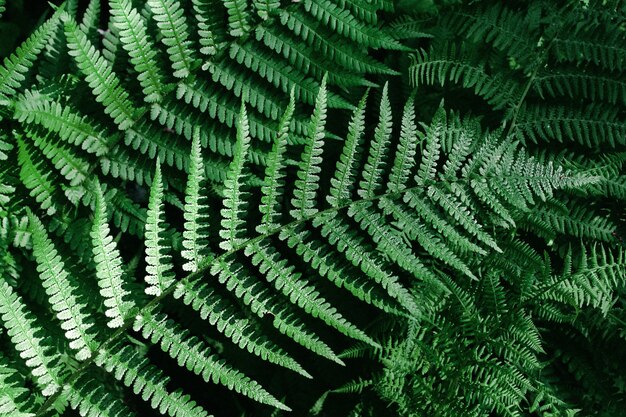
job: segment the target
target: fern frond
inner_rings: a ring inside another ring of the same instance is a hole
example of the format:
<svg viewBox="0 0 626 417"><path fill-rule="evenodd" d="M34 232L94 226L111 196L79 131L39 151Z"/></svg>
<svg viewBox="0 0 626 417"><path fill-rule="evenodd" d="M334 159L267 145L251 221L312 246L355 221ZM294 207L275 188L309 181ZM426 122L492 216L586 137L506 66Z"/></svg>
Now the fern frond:
<svg viewBox="0 0 626 417"><path fill-rule="evenodd" d="M303 259L319 272L320 276L325 277L335 284L338 288L343 288L359 300L375 306L381 310L391 314L402 315L395 302L375 283L355 271L337 257L335 251L327 244L311 237L311 233L304 230L294 230L290 227L281 231L280 238L286 241L289 247L294 248Z"/></svg>
<svg viewBox="0 0 626 417"><path fill-rule="evenodd" d="M216 54L218 47L218 37L213 32L213 28L211 24L211 16L214 16L214 10L212 2L209 0L192 0L193 8L197 23L197 32L199 39L200 49L200 53L209 56Z"/></svg>
<svg viewBox="0 0 626 417"><path fill-rule="evenodd" d="M88 376L99 370L93 366L89 368L92 373L85 373L80 375L77 379L72 381L70 387L66 388L63 394L69 400L70 406L78 412L83 417L120 417L124 416L133 417L136 415L115 395L101 383Z"/></svg>
<svg viewBox="0 0 626 417"><path fill-rule="evenodd" d="M388 83L386 83L383 89L379 115L379 122L376 127L374 137L370 147L370 151L362 173L363 178L356 193L363 199L371 199L380 192L383 185L383 180L382 176L385 171L386 164L385 160L388 146L391 140L392 120L392 116L388 93Z"/></svg>
<svg viewBox="0 0 626 417"><path fill-rule="evenodd" d="M105 315L109 320L107 325L112 328L121 327L133 306L127 286L121 258L117 245L110 233L107 214L108 208L100 184L95 184L96 203L91 234L94 259L100 294L104 299Z"/></svg>
<svg viewBox="0 0 626 417"><path fill-rule="evenodd" d="M414 255L411 247L402 239L400 231L391 226L387 225L383 214L376 211L371 203L365 201L364 203L352 205L348 211L348 215L354 218L360 225L363 230L367 231L377 245L379 252L383 254L418 279L430 283L438 281L436 275L432 272Z"/></svg>
<svg viewBox="0 0 626 417"><path fill-rule="evenodd" d="M60 357L44 339L43 330L30 311L28 311L22 298L1 278L0 283L0 314L8 335L20 356L31 370L33 376L42 390L43 396L51 396L63 386L60 365Z"/></svg>
<svg viewBox="0 0 626 417"><path fill-rule="evenodd" d="M35 417L34 411L36 406L40 405L38 399L26 386L24 378L20 375L16 369L13 369L5 358L0 358L0 385L2 389L0 392L0 413L5 416L18 417Z"/></svg>
<svg viewBox="0 0 626 417"><path fill-rule="evenodd" d="M262 48L257 48L253 45L233 43L230 48L230 55L231 59L257 73L276 87L287 93L293 88L295 89L296 99L301 100L309 104L314 104L316 94L320 87L314 79L305 76L291 66L281 61L276 60L274 55L266 52ZM349 109L353 106L342 97L331 92L327 94L329 107Z"/></svg>
<svg viewBox="0 0 626 417"><path fill-rule="evenodd" d="M65 31L71 55L88 82L97 101L104 106L105 113L109 114L120 130L125 130L132 126L136 119L136 111L128 97L128 93L121 87L119 79L112 70L109 64L78 27L75 22L65 17Z"/></svg>
<svg viewBox="0 0 626 417"><path fill-rule="evenodd" d="M142 399L150 404L152 408L162 414L167 414L172 417L208 417L208 412L198 405L179 389L170 393L166 386L169 380L157 366L150 364L148 360L138 352L128 345L120 345L100 351L95 363L111 374L119 381L133 390L136 395L141 395Z"/></svg>
<svg viewBox="0 0 626 417"><path fill-rule="evenodd" d="M148 36L145 22L133 6L131 0L114 0L109 3L112 17L111 21L119 31L119 38L123 47L127 52L137 74L137 78L143 88L144 100L148 103L160 102L164 89L164 83L163 76L159 68L156 64L156 53L152 42Z"/></svg>
<svg viewBox="0 0 626 417"><path fill-rule="evenodd" d="M604 31L595 31L601 33L594 33L594 31L589 31L589 33L580 33L574 38L566 36L559 36L553 40L553 47L551 51L559 62L573 62L578 63L581 61L592 63L604 69L611 71L624 71L626 68L626 49L618 34L607 33Z"/></svg>
<svg viewBox="0 0 626 417"><path fill-rule="evenodd" d="M18 138L17 142L18 154L18 159L20 167L19 177L21 181L28 190L30 195L39 205L41 209L46 211L48 215L52 215L58 211L58 189L51 177L51 172L46 172L42 166L43 164L41 160L34 162L31 151L22 139Z"/></svg>
<svg viewBox="0 0 626 417"><path fill-rule="evenodd" d="M551 281L536 289L536 296L545 299L558 301L576 308L580 308L589 305L599 309L605 316L614 302L615 292L623 287L624 283L622 278L626 270L623 250L611 251L600 245L594 245L589 249L583 248L576 261L572 252L568 251L565 261L563 273L561 276L552 277Z"/></svg>
<svg viewBox="0 0 626 417"><path fill-rule="evenodd" d="M183 302L189 305L198 312L203 320L207 320L242 349L254 354L269 362L292 370L308 378L313 378L303 367L279 347L269 340L263 333L262 329L250 318L245 316L222 295L205 283L197 281L191 282L187 281L179 283L173 295L177 298L182 298Z"/></svg>
<svg viewBox="0 0 626 417"><path fill-rule="evenodd" d="M266 289L259 281L248 274L244 267L229 257L225 259L220 259L211 266L211 274L214 276L232 292L239 294L239 298L256 314L262 318L269 314L273 318L272 325L279 331L311 351L340 364L344 364L326 343L320 340L318 336L308 330L298 315L293 310L289 303L279 302L273 292Z"/></svg>
<svg viewBox="0 0 626 417"><path fill-rule="evenodd" d="M73 147L53 139L54 135L50 134L44 136L40 135L38 131L27 128L26 131L27 136L31 139L41 152L69 182L70 187L78 187L82 185L89 175L90 166L87 160L79 156Z"/></svg>
<svg viewBox="0 0 626 417"><path fill-rule="evenodd" d="M262 40L265 45L278 53L283 55L292 65L303 73L318 78L322 78L328 72L328 82L346 88L363 85L368 86L376 86L376 84L370 82L362 77L334 64L328 59L320 56L318 52L313 48L302 43L300 39L286 31L275 28L272 26L259 26L256 31L256 36L257 40Z"/></svg>
<svg viewBox="0 0 626 417"><path fill-rule="evenodd" d="M362 45L376 48L397 49L403 49L402 45L385 32L372 30L366 26L352 15L350 11L346 9L342 9L336 4L328 0L312 1L314 0L304 0L304 9L317 19L327 25L339 34L344 36Z"/></svg>
<svg viewBox="0 0 626 417"><path fill-rule="evenodd" d="M351 200L351 193L356 185L358 158L361 153L361 148L365 126L365 112L368 92L362 98L354 112L348 127L348 134L340 157L337 163L334 176L331 180L331 184L329 194L326 198L329 204L333 207L338 207L345 204Z"/></svg>
<svg viewBox="0 0 626 417"><path fill-rule="evenodd" d="M617 116L617 109L612 109L605 106L592 105L581 108L570 106L535 106L521 107L516 124L516 135L526 142L531 141L535 143L556 139L559 143L575 142L590 148L601 146L609 146L614 147L625 144L626 129Z"/></svg>
<svg viewBox="0 0 626 417"><path fill-rule="evenodd" d="M5 100L14 95L20 88L26 78L26 74L32 67L35 61L46 45L48 41L53 35L60 22L60 18L63 8L59 8L51 18L46 21L27 38L10 56L5 59L0 67L0 98Z"/></svg>
<svg viewBox="0 0 626 417"><path fill-rule="evenodd" d="M317 191L319 188L319 174L321 171L320 164L322 161L322 147L324 142L327 111L327 101L326 78L324 78L320 87L309 127L308 140L298 166L297 180L295 182L295 186L294 195L291 202L294 208L290 212L291 216L298 221L317 213L316 200Z"/></svg>
<svg viewBox="0 0 626 417"><path fill-rule="evenodd" d="M408 290L398 282L398 277L389 272L382 264L376 253L369 249L361 237L348 230L348 225L337 217L332 217L329 215L320 215L314 219L313 224L321 229L322 235L328 239L330 243L336 246L354 266L359 268L376 282L384 288L391 297L397 300L400 305L410 312L418 312L419 310Z"/></svg>
<svg viewBox="0 0 626 417"><path fill-rule="evenodd" d="M409 69L409 75L413 86L417 87L421 85L433 85L438 84L443 86L450 82L456 84L460 84L463 88L473 89L476 95L480 96L497 110L502 108L511 107L520 93L520 87L516 82L499 74L493 75L487 72L482 63L475 63L467 54L464 49L459 50L453 45L448 47L442 47L428 51L420 50L415 56L411 56L412 63Z"/></svg>
<svg viewBox="0 0 626 417"><path fill-rule="evenodd" d="M98 126L90 123L88 117L81 114L69 106L61 104L38 92L27 91L15 101L14 116L21 123L41 125L50 131L58 134L61 139L99 157L107 152L115 138Z"/></svg>
<svg viewBox="0 0 626 417"><path fill-rule="evenodd" d="M400 137L393 165L389 177L389 181L386 187L392 192L399 192L407 188L411 172L415 164L415 156L417 151L418 139L418 134L415 119L414 98L412 95L405 105L402 118Z"/></svg>
<svg viewBox="0 0 626 417"><path fill-rule="evenodd" d="M87 306L78 298L76 284L68 272L61 257L50 239L43 224L35 215L29 212L29 226L32 238L33 253L38 265L37 269L52 308L61 324L71 349L76 350L76 358L81 361L90 358L95 347L95 342L92 329L93 323L86 314Z"/></svg>
<svg viewBox="0 0 626 417"><path fill-rule="evenodd" d="M246 0L224 0L224 5L227 11L229 18L228 17L229 34L234 37L241 37L247 34L250 30L248 5Z"/></svg>
<svg viewBox="0 0 626 417"><path fill-rule="evenodd" d="M219 234L222 239L220 243L220 248L228 251L233 249L240 245L245 239L246 232L245 227L246 219L242 216L245 214L247 206L247 192L243 190L246 174L244 166L246 159L246 153L250 145L250 138L248 121L246 109L243 103L237 123L237 138L233 160L230 165L229 171L226 179L224 183L224 192L225 198L224 203L224 207L221 211L222 218L221 223L222 228Z"/></svg>
<svg viewBox="0 0 626 417"><path fill-rule="evenodd" d="M134 326L135 331L141 331L142 335L156 344L166 353L176 360L181 367L185 367L201 377L207 382L212 382L224 385L256 401L289 411L290 409L270 394L259 384L231 367L217 356L210 353L208 347L201 341L164 314L144 313L136 318Z"/></svg>
<svg viewBox="0 0 626 417"><path fill-rule="evenodd" d="M268 282L273 283L276 289L284 294L293 303L297 305L309 314L322 320L327 324L345 335L377 347L375 342L360 329L348 321L320 295L315 286L301 279L301 274L294 272L294 267L289 265L287 261L268 243L254 243L246 247L246 255L250 257L252 262L266 278Z"/></svg>
<svg viewBox="0 0 626 417"><path fill-rule="evenodd" d="M264 184L261 190L262 191L261 204L259 208L262 215L261 223L256 227L257 232L262 234L267 233L279 227L280 209L280 204L283 196L284 176L284 155L287 149L287 142L289 131L289 127L291 123L295 109L295 96L292 89L289 103L279 123L278 133L267 161L264 180Z"/></svg>
<svg viewBox="0 0 626 417"><path fill-rule="evenodd" d="M181 78L185 78L190 75L195 66L195 61L193 53L190 47L192 42L188 39L188 28L183 8L178 0L148 0L147 3L152 13L152 17L157 24L160 33L162 37L161 42L167 47L166 51L171 63L174 77Z"/></svg>
<svg viewBox="0 0 626 417"><path fill-rule="evenodd" d="M93 42L95 37L99 34L97 31L100 19L100 15L101 7L100 0L91 0L87 6L87 8L84 13L82 20L79 26L80 30Z"/></svg>
<svg viewBox="0 0 626 417"><path fill-rule="evenodd" d="M536 77L533 84L533 89L542 97L564 97L575 98L579 97L587 100L607 102L611 104L626 104L626 81L603 74L594 74L578 72L564 72L547 73L541 74Z"/></svg>
<svg viewBox="0 0 626 417"><path fill-rule="evenodd" d="M201 153L199 129L197 129L194 135L191 151L189 173L185 196L184 225L183 240L182 244L184 249L181 253L182 257L188 261L183 266L184 271L196 272L199 262L209 255L208 242L209 233L208 226L208 205L204 191L206 184L204 173L204 164Z"/></svg>
<svg viewBox="0 0 626 417"><path fill-rule="evenodd" d="M398 73L364 53L359 49L348 46L341 36L336 35L332 36L328 36L325 31L321 28L316 20L306 13L296 10L283 9L280 16L282 24L292 31L305 42L316 49L323 55L333 60L338 64L346 68L350 68L362 73L386 74L393 75Z"/></svg>
<svg viewBox="0 0 626 417"><path fill-rule="evenodd" d="M166 240L165 233L166 228L163 204L163 184L160 163L157 159L156 168L150 191L150 195L145 230L146 241L145 242L146 250L145 248L146 272L145 281L148 285L145 290L146 294L155 296L159 296L169 287L174 283L174 275L170 251L171 249Z"/></svg>

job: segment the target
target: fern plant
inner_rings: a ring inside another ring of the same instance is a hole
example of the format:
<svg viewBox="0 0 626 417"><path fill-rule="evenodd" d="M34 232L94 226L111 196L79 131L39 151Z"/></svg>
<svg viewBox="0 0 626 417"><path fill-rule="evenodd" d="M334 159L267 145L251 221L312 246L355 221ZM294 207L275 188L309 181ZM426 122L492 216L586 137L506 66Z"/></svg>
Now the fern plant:
<svg viewBox="0 0 626 417"><path fill-rule="evenodd" d="M624 402L624 332L623 175L622 2L419 2L308 0L297 2L228 0L68 1L52 6L40 25L0 67L0 416L286 415L527 416L620 415Z"/></svg>

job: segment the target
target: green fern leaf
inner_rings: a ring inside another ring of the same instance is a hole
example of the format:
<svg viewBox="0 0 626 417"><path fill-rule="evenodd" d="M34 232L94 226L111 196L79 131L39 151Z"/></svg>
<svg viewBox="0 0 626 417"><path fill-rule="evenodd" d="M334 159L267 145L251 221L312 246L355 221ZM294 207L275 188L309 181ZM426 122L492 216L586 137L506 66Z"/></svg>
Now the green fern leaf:
<svg viewBox="0 0 626 417"><path fill-rule="evenodd" d="M273 230L279 228L280 208L284 183L284 155L287 149L287 138L289 133L289 129L295 109L295 98L293 89L290 96L290 101L279 123L278 133L274 142L272 150L268 158L265 173L264 183L262 190L261 206L259 207L262 217L260 224L256 228L257 232L262 234L269 233Z"/></svg>
<svg viewBox="0 0 626 417"><path fill-rule="evenodd" d="M190 161L189 174L186 191L184 217L185 221L184 225L183 240L182 244L185 249L181 253L182 257L188 261L183 266L183 270L194 272L197 270L199 263L209 256L208 243L209 232L208 227L208 208L206 198L203 192L204 188L207 186L204 175L204 164L201 153L199 128L194 133Z"/></svg>
<svg viewBox="0 0 626 417"><path fill-rule="evenodd" d="M86 36L69 17L65 17L65 31L71 55L88 82L97 101L103 105L107 114L111 117L121 130L125 130L132 126L136 118L136 111L128 98L128 94L120 85L120 81L113 72L110 66L100 53L91 43Z"/></svg>
<svg viewBox="0 0 626 417"><path fill-rule="evenodd" d="M309 284L301 278L301 274L293 272L294 267L289 265L272 246L266 243L254 243L246 247L246 255L250 257L253 264L257 266L268 281L273 283L276 289L280 291L294 303L311 315L319 318L345 335L365 342L374 346L378 345L361 330L349 322L333 307L323 298L319 294L314 285Z"/></svg>
<svg viewBox="0 0 626 417"><path fill-rule="evenodd" d="M228 20L229 30L229 34L234 37L240 37L245 35L250 29L249 21L250 17L247 8L247 0L224 0L224 4L229 16Z"/></svg>
<svg viewBox="0 0 626 417"><path fill-rule="evenodd" d="M371 199L379 192L383 185L382 178L386 166L385 159L387 148L391 138L392 122L392 117L388 94L388 83L386 83L383 89L379 117L379 122L375 130L375 135L370 147L370 152L363 171L363 179L360 183L357 193L362 199Z"/></svg>
<svg viewBox="0 0 626 417"><path fill-rule="evenodd" d="M185 367L196 374L201 376L206 382L220 383L261 403L268 404L280 409L289 411L289 408L276 399L257 383L241 373L233 369L215 355L210 354L206 345L164 314L157 314L145 313L137 317L134 326L135 331L141 331L143 335L155 344L159 344L160 348L178 362L179 366Z"/></svg>
<svg viewBox="0 0 626 417"><path fill-rule="evenodd" d="M308 378L313 378L310 374L304 370L300 364L293 359L281 348L266 338L261 328L250 318L246 317L222 295L205 283L197 281L191 282L179 283L174 294L175 298L182 298L184 303L189 305L198 312L203 320L208 320L213 325L217 326L218 330L240 347L270 362L294 371Z"/></svg>
<svg viewBox="0 0 626 417"><path fill-rule="evenodd" d="M185 16L181 5L178 0L148 0L147 4L152 12L152 17L156 22L162 36L161 41L167 48L166 51L171 62L174 77L181 78L185 78L189 76L195 65L193 54L190 48L191 41L188 38L188 28Z"/></svg>
<svg viewBox="0 0 626 417"><path fill-rule="evenodd" d="M388 188L391 192L400 192L407 188L409 182L410 174L415 164L415 158L418 142L418 135L417 128L414 121L415 119L414 98L412 95L405 105L402 118L400 136L395 158L389 177Z"/></svg>
<svg viewBox="0 0 626 417"><path fill-rule="evenodd" d="M208 417L207 411L190 399L188 395L184 394L179 390L170 393L166 386L169 380L157 366L150 364L148 360L128 345L120 345L101 351L96 359L96 364L114 375L117 380L124 383L127 387L132 388L137 395L141 395L142 399L150 404L153 409L163 414L167 413L170 417Z"/></svg>
<svg viewBox="0 0 626 417"><path fill-rule="evenodd" d="M326 78L324 78L319 90L314 111L310 121L308 140L298 166L298 178L295 182L294 196L292 200L292 204L294 208L290 212L291 216L297 220L301 220L310 216L318 212L316 201L317 190L319 189L319 173L322 171L320 167L323 142L325 135L325 128L327 109Z"/></svg>
<svg viewBox="0 0 626 417"><path fill-rule="evenodd" d="M247 192L243 190L246 173L244 165L246 160L246 154L250 145L249 127L246 108L243 103L237 123L237 139L233 161L231 162L227 178L224 183L225 190L224 191L225 198L224 203L224 207L221 211L222 217L220 235L222 239L220 243L220 248L228 251L234 249L244 242L246 233L245 226L246 221L243 216L246 211L247 203Z"/></svg>
<svg viewBox="0 0 626 417"><path fill-rule="evenodd" d="M107 324L112 328L121 327L133 306L127 286L122 266L122 262L117 245L110 234L107 213L107 204L99 184L95 184L96 204L91 232L94 260L100 293L104 299L105 315L109 320Z"/></svg>
<svg viewBox="0 0 626 417"><path fill-rule="evenodd" d="M165 234L166 226L164 217L163 198L163 185L160 162L157 158L157 163L153 181L151 186L146 225L145 224L146 247L145 251L146 271L145 281L148 285L145 290L146 294L155 296L159 296L174 283L174 275L170 252L171 248L166 241Z"/></svg>
<svg viewBox="0 0 626 417"><path fill-rule="evenodd" d="M95 343L91 328L93 324L86 314L87 306L81 302L76 293L76 284L67 271L63 261L53 244L40 220L29 211L29 225L32 236L33 252L38 265L38 271L53 311L61 323L61 327L65 332L65 336L69 341L70 348L77 351L75 356L81 361L90 358L95 347Z"/></svg>
<svg viewBox="0 0 626 417"><path fill-rule="evenodd" d="M28 367L32 369L32 374L40 387L44 396L49 396L58 391L63 384L60 371L59 355L55 353L49 344L44 342L42 335L42 329L32 314L27 309L22 299L4 280L0 278L0 314L8 335L15 348L19 353L21 358L25 360Z"/></svg>
<svg viewBox="0 0 626 417"><path fill-rule="evenodd" d="M163 76L155 62L156 58L156 53L153 45L147 34L146 24L137 11L133 8L131 0L114 0L110 2L110 8L112 16L112 22L119 31L119 38L123 47L130 56L130 59L138 76L137 77L143 89L144 99L147 103L161 102L164 87Z"/></svg>
<svg viewBox="0 0 626 417"><path fill-rule="evenodd" d="M355 186L357 174L358 157L361 152L361 146L363 139L363 135L365 128L365 112L368 92L362 98L354 112L348 127L348 134L340 158L337 162L334 178L331 179L331 185L327 201L333 207L338 207L351 201L351 193Z"/></svg>
<svg viewBox="0 0 626 417"><path fill-rule="evenodd" d="M21 85L25 80L25 75L32 67L35 61L46 45L52 34L56 29L60 21L60 16L63 8L59 8L50 19L46 21L26 39L26 41L15 50L9 57L5 58L2 66L0 66L0 98L5 100L14 95L19 89Z"/></svg>

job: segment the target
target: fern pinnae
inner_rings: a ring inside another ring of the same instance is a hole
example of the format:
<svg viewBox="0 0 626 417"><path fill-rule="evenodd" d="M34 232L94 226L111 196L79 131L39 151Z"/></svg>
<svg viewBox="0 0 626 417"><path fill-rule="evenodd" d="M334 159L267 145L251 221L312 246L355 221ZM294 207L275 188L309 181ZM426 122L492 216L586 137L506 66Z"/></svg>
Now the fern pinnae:
<svg viewBox="0 0 626 417"><path fill-rule="evenodd" d="M267 233L279 227L280 210L280 205L283 194L284 177L285 173L284 155L287 149L287 141L289 134L289 129L295 109L295 96L292 88L289 103L279 123L278 132L271 151L267 161L265 172L264 184L261 189L262 193L261 202L259 209L262 215L261 223L256 227L257 232L262 234Z"/></svg>
<svg viewBox="0 0 626 417"><path fill-rule="evenodd" d="M392 117L388 94L388 83L386 83L382 92L382 97L380 105L379 122L375 130L374 138L370 146L370 151L363 172L363 178L356 193L363 199L370 199L380 192L383 186L382 179L385 169L386 164L385 159L388 147L391 139L392 123Z"/></svg>
<svg viewBox="0 0 626 417"><path fill-rule="evenodd" d="M400 192L407 188L409 182L410 174L415 164L415 158L418 142L418 136L417 127L415 124L415 110L414 95L411 95L404 107L401 124L401 129L399 141L395 156L394 162L390 173L387 188L392 192Z"/></svg>
<svg viewBox="0 0 626 417"><path fill-rule="evenodd" d="M29 210L28 214L33 246L33 252L38 265L37 269L52 308L60 322L71 349L76 350L76 356L78 360L82 361L91 357L92 352L95 347L95 342L91 329L93 322L86 313L87 307L79 298L76 293L76 286L67 270L61 257L49 237L44 226L38 218Z"/></svg>
<svg viewBox="0 0 626 417"><path fill-rule="evenodd" d="M129 55L135 70L138 74L137 77L143 90L144 100L148 103L160 102L162 98L162 92L164 88L163 74L155 63L156 59L156 53L153 49L153 43L147 34L147 30L145 22L129 0L113 0L109 2L112 18L112 22L119 31L119 38L123 47Z"/></svg>
<svg viewBox="0 0 626 417"><path fill-rule="evenodd" d="M194 57L190 47L191 42L188 38L188 28L183 8L178 0L148 0L147 3L152 13L152 17L156 22L162 37L161 42L167 47L166 51L171 62L174 77L181 78L185 78L190 75L194 67Z"/></svg>
<svg viewBox="0 0 626 417"><path fill-rule="evenodd" d="M281 332L309 350L319 355L344 366L344 364L327 344L320 340L318 336L306 328L290 304L279 301L274 293L269 291L257 280L252 278L246 271L242 265L233 260L231 255L225 258L216 258L216 262L212 263L210 271L213 276L217 277L220 283L225 284L229 291L234 291L253 312L262 319L267 313L273 316L272 325Z"/></svg>
<svg viewBox="0 0 626 417"><path fill-rule="evenodd" d="M58 140L54 140L52 134L43 135L36 129L25 128L26 134L34 143L41 152L54 166L65 179L68 180L70 187L80 187L89 175L90 169L89 165L86 159L78 155L74 148Z"/></svg>
<svg viewBox="0 0 626 417"><path fill-rule="evenodd" d="M355 186L356 179L358 174L357 170L365 126L365 113L368 93L368 90L363 96L353 114L348 127L348 134L340 157L337 163L334 176L331 180L331 184L329 194L326 198L329 204L333 207L339 207L351 201L351 193Z"/></svg>
<svg viewBox="0 0 626 417"><path fill-rule="evenodd" d="M200 53L209 56L215 55L217 52L219 39L213 32L212 29L210 16L213 15L214 8L213 8L210 0L192 0L193 8L198 28L197 32L199 39L200 49Z"/></svg>
<svg viewBox="0 0 626 417"><path fill-rule="evenodd" d="M110 233L107 214L107 204L100 185L96 183L94 187L96 196L95 210L91 234L94 259L100 294L104 299L105 315L109 320L107 326L113 328L121 327L133 306L127 286L121 258L117 245Z"/></svg>
<svg viewBox="0 0 626 417"><path fill-rule="evenodd" d="M281 5L279 0L253 0L254 5L257 13L263 20L269 19L272 14L279 10Z"/></svg>
<svg viewBox="0 0 626 417"><path fill-rule="evenodd" d="M406 223L417 222L424 222L429 224L443 236L451 242L452 246L457 246L463 251L467 251L476 253L480 255L486 255L486 251L467 237L458 231L454 226L444 219L433 204L420 192L416 190L412 190L404 194L403 201L408 204L412 211L407 210L398 203L389 199L382 199L380 205L388 214L393 212L397 221L401 220ZM392 204L395 208L391 209Z"/></svg>
<svg viewBox="0 0 626 417"><path fill-rule="evenodd" d="M385 289L389 295L393 298L409 312L416 313L419 311L414 299L406 288L398 281L398 277L391 273L382 265L376 253L369 248L362 238L349 230L348 225L332 213L326 213L317 216L313 220L313 225L321 229L322 235L343 254L354 266L359 268Z"/></svg>
<svg viewBox="0 0 626 417"><path fill-rule="evenodd" d="M417 184L424 184L425 182L434 180L437 173L437 164L441 154L441 135L443 131L443 125L445 124L446 116L443 109L439 108L436 113L430 126L425 133L421 135L423 149L421 161L417 173L414 178Z"/></svg>
<svg viewBox="0 0 626 417"><path fill-rule="evenodd" d="M396 226L413 241L419 243L429 254L456 269L462 272L471 278L477 280L477 278L460 256L445 242L437 235L436 230L431 229L428 225L420 221L416 222L414 217L399 204L391 203L393 204L384 204L385 211L396 219Z"/></svg>
<svg viewBox="0 0 626 417"><path fill-rule="evenodd" d="M123 89L118 78L113 72L109 64L92 44L72 19L65 14L64 18L66 35L70 52L80 70L86 77L85 79L90 86L97 101L102 103L107 114L111 117L121 130L125 130L132 126L136 119L136 111L129 98L128 92Z"/></svg>
<svg viewBox="0 0 626 417"><path fill-rule="evenodd" d="M175 279L172 265L171 248L168 243L165 236L165 231L166 227L163 203L164 193L160 162L157 157L156 169L151 187L145 229L145 247L146 272L145 281L148 285L145 290L146 294L158 297L172 285Z"/></svg>
<svg viewBox="0 0 626 417"><path fill-rule="evenodd" d="M320 295L315 286L303 280L300 273L294 272L294 267L289 264L271 244L261 242L252 244L246 247L245 254L250 257L252 262L266 278L272 284L295 304L314 317L318 317L327 324L345 335L367 343L373 346L378 345L360 329L348 321Z"/></svg>
<svg viewBox="0 0 626 417"><path fill-rule="evenodd" d="M338 259L334 250L327 244L319 240L310 237L311 233L300 227L295 228L289 227L281 230L280 239L286 241L288 246L292 248L323 277L327 278L339 288L343 288L359 300L372 305L390 314L399 315L403 314L399 309L397 304L375 283L359 274L351 271L346 262Z"/></svg>
<svg viewBox="0 0 626 417"><path fill-rule="evenodd" d="M232 250L239 246L245 239L245 232L246 221L243 217L247 204L246 200L248 193L242 189L245 186L244 181L246 175L245 166L247 152L250 145L250 139L249 126L246 108L244 104L242 103L239 117L237 121L237 136L234 155L224 185L224 207L221 211L222 218L221 223L222 228L219 233L222 240L218 246L227 251Z"/></svg>
<svg viewBox="0 0 626 417"><path fill-rule="evenodd" d="M4 279L0 277L0 317L15 348L28 367L32 369L31 372L35 380L41 387L43 396L50 396L56 393L63 385L59 363L59 355L46 343L41 335L43 331L31 312L27 310L23 300Z"/></svg>
<svg viewBox="0 0 626 417"><path fill-rule="evenodd" d="M142 335L156 344L166 353L178 362L179 366L184 367L203 378L207 382L212 382L224 385L256 401L289 411L290 409L270 394L257 382L251 379L240 372L230 367L226 362L210 352L207 345L173 320L168 318L166 314L149 311L137 316L133 328L137 331L141 331Z"/></svg>
<svg viewBox="0 0 626 417"><path fill-rule="evenodd" d="M86 373L80 374L76 379L71 381L63 392L64 396L63 401L69 401L70 406L75 410L83 417L134 417L137 415L130 408L115 395L104 384L100 383L89 376L98 371L96 367L88 367ZM40 411L37 416L43 413Z"/></svg>
<svg viewBox="0 0 626 417"><path fill-rule="evenodd" d="M254 354L269 362L291 370L309 378L313 378L301 365L279 347L266 338L262 330L253 319L246 316L225 297L207 284L198 280L186 280L177 285L173 294L174 298L182 298L183 302L197 311L202 319L217 327L219 331L229 338L242 349Z"/></svg>
<svg viewBox="0 0 626 417"><path fill-rule="evenodd" d="M32 391L26 388L25 377L19 374L18 370L13 368L7 359L2 354L0 357L0 386L2 386L2 391L0 394L0 409L5 415L13 417L33 417L36 415L33 412L40 401L33 399ZM0 0L0 14L2 10L2 3Z"/></svg>
<svg viewBox="0 0 626 417"><path fill-rule="evenodd" d="M311 118L308 136L309 140L306 145L301 157L298 167L297 179L295 182L295 188L293 197L291 201L294 208L290 212L291 216L297 220L301 220L318 212L316 201L317 191L319 188L319 174L321 171L320 164L322 161L322 157L327 109L326 77L324 77L321 84L316 101L315 108Z"/></svg>
<svg viewBox="0 0 626 417"><path fill-rule="evenodd" d="M79 26L80 30L93 42L98 35L97 29L99 24L101 8L100 0L90 0L86 9L83 15L83 17Z"/></svg>
<svg viewBox="0 0 626 417"><path fill-rule="evenodd" d="M58 199L58 189L52 180L50 172L43 172L41 161L34 161L30 150L26 143L18 136L17 141L18 157L21 167L19 174L21 180L31 196L48 215L52 215L59 211L57 199Z"/></svg>
<svg viewBox="0 0 626 417"><path fill-rule="evenodd" d="M367 26L357 19L346 9L342 9L335 3L329 0L322 0L318 1L308 0L304 0L304 9L318 20L329 26L339 34L344 36L358 43L376 48L383 47L390 49L404 49L402 45L385 32L368 30Z"/></svg>
<svg viewBox="0 0 626 417"><path fill-rule="evenodd" d="M110 149L112 140L117 137L107 138L109 133L89 122L87 117L79 114L76 110L55 100L39 92L27 90L24 94L18 97L14 104L14 116L19 122L27 124L36 124L42 126L48 130L57 133L61 139L72 145L78 146L89 153L93 153L97 156L103 155Z"/></svg>
<svg viewBox="0 0 626 417"><path fill-rule="evenodd" d="M208 209L208 204L205 192L206 187L204 163L201 153L200 138L200 131L197 127L193 135L188 178L185 196L185 206L183 216L185 220L184 225L183 240L182 244L184 249L181 254L187 261L183 266L183 270L193 272L197 270L199 261L209 256L208 241L209 233L208 226L209 222Z"/></svg>
<svg viewBox="0 0 626 417"><path fill-rule="evenodd" d="M60 18L63 12L63 5L55 11L52 17L47 20L28 37L11 55L4 59L3 64L0 68L0 99L6 100L14 95L19 89L22 83L26 79L25 75L32 67L39 54L43 51L49 39L60 23Z"/></svg>
<svg viewBox="0 0 626 417"><path fill-rule="evenodd" d="M348 215L354 218L359 224L361 228L369 234L377 245L378 250L387 257L397 264L403 269L413 274L415 278L431 283L437 282L437 276L430 270L413 254L413 250L402 238L401 232L392 226L388 226L385 221L384 215L376 210L372 202L363 202L363 203L351 205L348 211ZM383 197L380 203L384 205L386 198Z"/></svg>
<svg viewBox="0 0 626 417"><path fill-rule="evenodd" d="M247 34L250 29L249 19L250 19L247 0L222 0L229 16L228 20L229 34L234 37L241 37Z"/></svg>
<svg viewBox="0 0 626 417"><path fill-rule="evenodd" d="M178 390L174 392L169 392L166 386L169 380L159 368L151 363L136 350L128 345L120 344L110 348L101 350L96 360L96 364L110 373L119 381L131 389L145 401L155 410L163 414L167 413L170 417L208 417L208 412L198 405L185 394Z"/></svg>

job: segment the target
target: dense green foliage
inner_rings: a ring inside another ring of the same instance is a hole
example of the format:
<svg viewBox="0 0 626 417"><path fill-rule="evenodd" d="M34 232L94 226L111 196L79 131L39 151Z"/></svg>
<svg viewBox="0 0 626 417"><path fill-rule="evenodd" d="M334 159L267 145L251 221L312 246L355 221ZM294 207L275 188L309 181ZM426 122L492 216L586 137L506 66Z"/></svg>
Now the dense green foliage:
<svg viewBox="0 0 626 417"><path fill-rule="evenodd" d="M619 0L436 0L108 0L71 0L30 8L23 2L0 1L0 37L10 46L0 70L0 416L38 417L51 416L351 416L520 417L623 416L626 409L626 259L624 252L626 177L626 2Z"/></svg>

